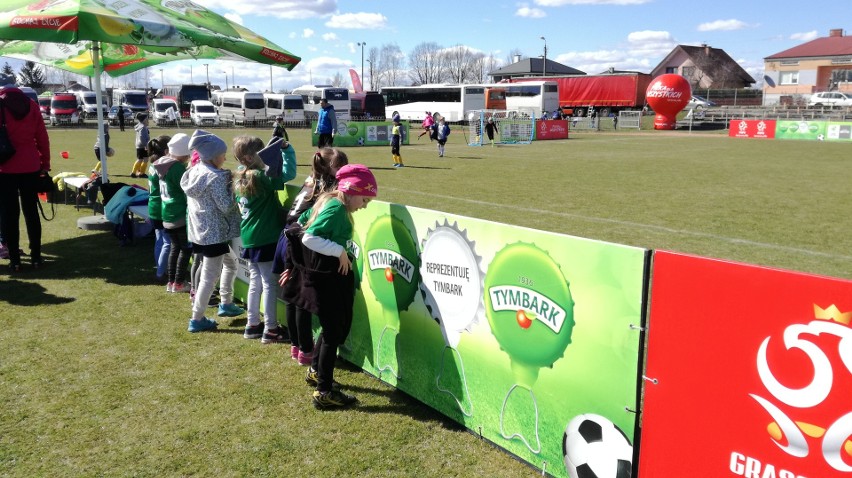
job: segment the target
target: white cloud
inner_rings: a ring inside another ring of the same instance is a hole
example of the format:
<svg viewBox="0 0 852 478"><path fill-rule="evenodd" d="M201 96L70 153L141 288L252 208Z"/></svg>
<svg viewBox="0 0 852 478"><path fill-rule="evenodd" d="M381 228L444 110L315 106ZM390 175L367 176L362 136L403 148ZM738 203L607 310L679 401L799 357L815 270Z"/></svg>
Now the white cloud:
<svg viewBox="0 0 852 478"><path fill-rule="evenodd" d="M814 31L799 33L795 33L790 36L790 40L798 40L806 42L818 38L818 33L815 29Z"/></svg>
<svg viewBox="0 0 852 478"><path fill-rule="evenodd" d="M387 25L388 21L387 17L379 13L369 13L362 12L358 13L349 13L332 15L330 19L324 25L330 28L351 29L379 29L383 28Z"/></svg>
<svg viewBox="0 0 852 478"><path fill-rule="evenodd" d="M639 31L628 34L626 43L614 49L572 52L560 54L554 54L553 59L558 62L591 74L597 74L605 71L610 68L621 70L648 72L666 55L678 44L667 31Z"/></svg>
<svg viewBox="0 0 852 478"><path fill-rule="evenodd" d="M639 5L651 2L653 0L535 0L534 3L541 6L554 7L569 5Z"/></svg>
<svg viewBox="0 0 852 478"><path fill-rule="evenodd" d="M331 41L339 39L338 38L336 34L332 32L328 33L326 33L322 35L323 40L327 41Z"/></svg>
<svg viewBox="0 0 852 478"><path fill-rule="evenodd" d="M718 20L700 24L697 28L698 31L725 31L740 30L748 27L748 24L742 21L734 19L729 19L727 20Z"/></svg>
<svg viewBox="0 0 852 478"><path fill-rule="evenodd" d="M309 28L305 28L304 30L303 28L302 37L305 38L310 38L314 35L315 31Z"/></svg>
<svg viewBox="0 0 852 478"><path fill-rule="evenodd" d="M241 16L235 13L227 13L223 15L226 19L230 20L235 23L242 25L245 25Z"/></svg>
<svg viewBox="0 0 852 478"><path fill-rule="evenodd" d="M538 8L531 8L526 4L519 4L519 7L515 13L515 16L527 18L543 18L547 16L545 12Z"/></svg>
<svg viewBox="0 0 852 478"><path fill-rule="evenodd" d="M297 33L296 32L292 32L288 35L290 39L295 39L297 37Z"/></svg>
<svg viewBox="0 0 852 478"><path fill-rule="evenodd" d="M337 0L240 0L236 2L232 0L193 0L197 3L209 9L225 10L234 12L244 16L252 15L263 16L271 16L279 18L304 20L304 19L324 17L332 14L338 9Z"/></svg>

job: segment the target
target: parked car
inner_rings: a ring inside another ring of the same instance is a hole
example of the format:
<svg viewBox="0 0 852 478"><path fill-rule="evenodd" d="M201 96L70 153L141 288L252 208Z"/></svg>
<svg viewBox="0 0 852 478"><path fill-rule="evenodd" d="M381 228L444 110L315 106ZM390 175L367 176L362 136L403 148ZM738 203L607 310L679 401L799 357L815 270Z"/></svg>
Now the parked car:
<svg viewBox="0 0 852 478"><path fill-rule="evenodd" d="M852 106L852 94L848 93L836 92L820 92L812 94L808 101L808 107L847 107Z"/></svg>
<svg viewBox="0 0 852 478"><path fill-rule="evenodd" d="M120 108L123 114L124 118L125 125L132 126L134 120L133 118L134 114L132 110L128 107L112 106L109 111L107 118L110 125L116 125L119 123L118 114Z"/></svg>
<svg viewBox="0 0 852 478"><path fill-rule="evenodd" d="M193 100L190 104L190 117L193 125L199 126L206 125L213 125L215 126L219 124L219 117L212 102L205 100Z"/></svg>
<svg viewBox="0 0 852 478"><path fill-rule="evenodd" d="M693 95L687 105L685 109L706 108L715 106L717 104L701 96Z"/></svg>

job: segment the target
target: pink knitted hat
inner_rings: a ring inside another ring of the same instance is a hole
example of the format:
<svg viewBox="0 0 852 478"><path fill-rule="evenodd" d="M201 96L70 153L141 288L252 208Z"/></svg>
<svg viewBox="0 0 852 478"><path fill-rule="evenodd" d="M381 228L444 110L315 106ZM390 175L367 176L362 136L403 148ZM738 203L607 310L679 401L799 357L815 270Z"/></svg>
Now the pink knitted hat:
<svg viewBox="0 0 852 478"><path fill-rule="evenodd" d="M377 196L377 185L376 180L372 172L365 166L361 164L348 164L339 169L336 174L336 178L338 182L338 189L343 192L348 194L372 197Z"/></svg>

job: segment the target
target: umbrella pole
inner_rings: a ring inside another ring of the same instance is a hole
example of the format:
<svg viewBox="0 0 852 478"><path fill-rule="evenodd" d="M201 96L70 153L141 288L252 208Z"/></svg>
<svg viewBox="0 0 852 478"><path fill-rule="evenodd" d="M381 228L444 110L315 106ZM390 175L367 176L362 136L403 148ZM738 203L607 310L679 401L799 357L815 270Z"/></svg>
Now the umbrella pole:
<svg viewBox="0 0 852 478"><path fill-rule="evenodd" d="M92 55L94 71L94 86L96 94L98 134L100 147L99 150L102 178L102 183L108 183L108 178L106 154L108 149L103 128L105 120L102 107L103 103L101 83L101 75L100 42L94 41L92 44Z"/></svg>

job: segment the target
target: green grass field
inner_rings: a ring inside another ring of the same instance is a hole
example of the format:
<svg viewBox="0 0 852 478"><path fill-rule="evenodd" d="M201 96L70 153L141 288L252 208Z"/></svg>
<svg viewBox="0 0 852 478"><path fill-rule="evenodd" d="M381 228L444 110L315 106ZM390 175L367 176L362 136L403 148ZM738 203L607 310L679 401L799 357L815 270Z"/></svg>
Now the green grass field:
<svg viewBox="0 0 852 478"><path fill-rule="evenodd" d="M362 400L361 406L351 411L318 413L310 405L310 389L303 381L304 370L287 358L288 348L241 339L242 322L226 323L217 334L189 335L185 330L190 308L186 295L167 294L153 282L153 241L147 237L123 249L110 232L78 231L75 220L88 212L59 204L55 221L44 224L46 268L9 276L4 267L0 273L0 403L0 476L27 476L536 476L540 474L423 406L366 375L345 366L337 378ZM351 162L362 162L375 170L382 200L499 222L642 247L669 250L852 279L852 239L847 231L850 144L730 139L719 133L659 132L583 133L568 140L499 147L467 147L462 129L455 129L442 159L426 139L403 147L404 169L392 169L389 148L347 148ZM51 130L53 173L90 170L93 165L94 130ZM119 153L108 163L112 181L132 182L133 133L112 130L112 144ZM308 172L312 149L307 130L289 130L299 158L299 182ZM217 130L226 141L243 132L267 138L270 130ZM69 151L70 159L59 158L59 151Z"/></svg>

